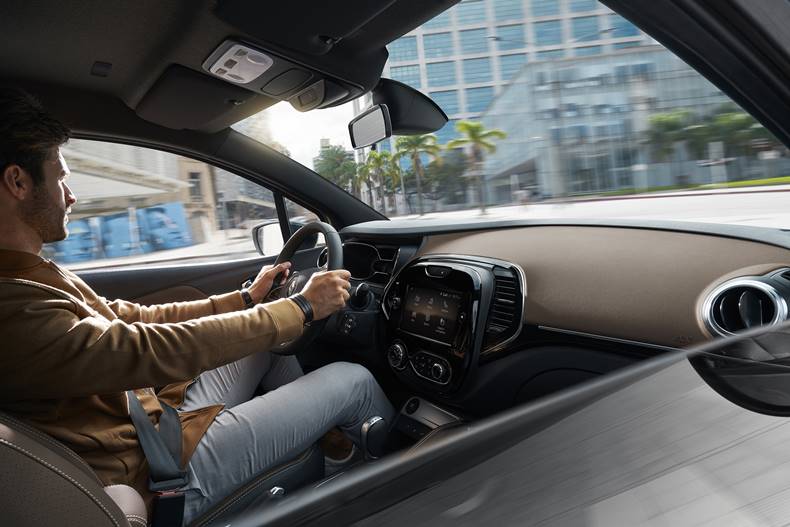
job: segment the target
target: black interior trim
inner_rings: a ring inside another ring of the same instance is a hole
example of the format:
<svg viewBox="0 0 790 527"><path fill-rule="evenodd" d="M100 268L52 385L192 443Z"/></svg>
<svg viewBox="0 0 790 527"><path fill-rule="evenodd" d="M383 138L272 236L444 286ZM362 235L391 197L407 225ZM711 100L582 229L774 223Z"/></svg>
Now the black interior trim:
<svg viewBox="0 0 790 527"><path fill-rule="evenodd" d="M274 195L275 206L278 217L280 228L284 243L289 239L292 233L289 223L289 220L283 196L281 192L275 192Z"/></svg>

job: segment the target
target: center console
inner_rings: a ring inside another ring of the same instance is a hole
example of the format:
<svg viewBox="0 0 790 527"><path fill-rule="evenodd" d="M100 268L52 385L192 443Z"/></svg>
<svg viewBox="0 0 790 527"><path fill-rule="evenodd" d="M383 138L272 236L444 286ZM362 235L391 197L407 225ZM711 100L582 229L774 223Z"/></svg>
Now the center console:
<svg viewBox="0 0 790 527"><path fill-rule="evenodd" d="M515 264L495 259L446 255L437 255L414 260L402 269L392 280L385 291L382 306L388 325L389 346L387 350L387 360L394 373L404 382L427 391L442 393L451 393L459 388L476 365L481 356L503 348L518 335L522 326L524 298L526 287L524 272Z"/></svg>

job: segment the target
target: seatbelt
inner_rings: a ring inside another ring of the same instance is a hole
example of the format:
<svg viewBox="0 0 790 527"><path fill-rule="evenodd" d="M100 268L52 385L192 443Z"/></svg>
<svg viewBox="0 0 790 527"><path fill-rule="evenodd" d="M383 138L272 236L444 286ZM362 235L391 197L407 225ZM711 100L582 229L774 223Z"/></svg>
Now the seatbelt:
<svg viewBox="0 0 790 527"><path fill-rule="evenodd" d="M185 498L184 493L177 490L188 483L188 472L179 468L182 449L182 430L177 411L166 403L159 401L163 411L159 423L159 432L153 425L134 391L130 390L126 392L131 419L134 425L144 454L148 462L150 474L149 489L156 494L152 514L151 527L182 526Z"/></svg>

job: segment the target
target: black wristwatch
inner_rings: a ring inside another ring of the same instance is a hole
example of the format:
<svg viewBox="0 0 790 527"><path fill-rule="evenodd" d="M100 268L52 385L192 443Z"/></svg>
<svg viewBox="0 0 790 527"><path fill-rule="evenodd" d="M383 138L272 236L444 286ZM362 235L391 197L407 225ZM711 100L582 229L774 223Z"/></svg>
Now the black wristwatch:
<svg viewBox="0 0 790 527"><path fill-rule="evenodd" d="M245 286L241 288L240 292L244 302L245 302L245 308L247 309L251 308L255 306L255 304L249 291L245 283Z"/></svg>
<svg viewBox="0 0 790 527"><path fill-rule="evenodd" d="M306 324L312 322L314 317L314 313L312 307L310 303L300 292L289 297L293 301L297 304L297 305L302 311L304 315L304 323Z"/></svg>

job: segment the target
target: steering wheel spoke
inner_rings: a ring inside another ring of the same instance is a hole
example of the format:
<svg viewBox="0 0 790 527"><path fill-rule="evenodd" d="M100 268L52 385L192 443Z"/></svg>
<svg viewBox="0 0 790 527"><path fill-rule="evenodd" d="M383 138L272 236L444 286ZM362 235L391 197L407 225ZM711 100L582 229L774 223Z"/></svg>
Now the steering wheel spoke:
<svg viewBox="0 0 790 527"><path fill-rule="evenodd" d="M326 267L315 267L298 270L292 270L285 284L273 287L266 299L268 301L285 298L294 294L301 292L308 280L314 273L326 270L337 270L343 267L342 243L339 234L331 225L321 222L312 222L305 225L295 232L287 242L275 261L275 265L287 261L291 261L296 251L307 237L319 233L323 234L326 244ZM327 319L307 323L301 336L288 344L275 347L270 351L282 355L291 355L310 344L321 332L325 326Z"/></svg>

